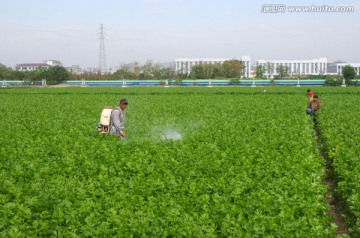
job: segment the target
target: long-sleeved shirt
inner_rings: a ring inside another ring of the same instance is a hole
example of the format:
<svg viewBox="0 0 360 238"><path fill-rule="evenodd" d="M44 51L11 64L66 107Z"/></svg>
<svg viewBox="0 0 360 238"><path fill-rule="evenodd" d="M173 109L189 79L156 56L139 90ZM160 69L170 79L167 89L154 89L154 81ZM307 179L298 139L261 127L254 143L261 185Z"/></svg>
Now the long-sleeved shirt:
<svg viewBox="0 0 360 238"><path fill-rule="evenodd" d="M314 111L316 111L320 109L320 101L318 100L314 101L316 100L314 100L310 102L307 107L308 108L314 109Z"/></svg>
<svg viewBox="0 0 360 238"><path fill-rule="evenodd" d="M112 126L114 126L116 128L116 132L120 134L123 133L124 126L125 120L125 114L123 110L118 106L116 109L115 108L111 114L111 118Z"/></svg>

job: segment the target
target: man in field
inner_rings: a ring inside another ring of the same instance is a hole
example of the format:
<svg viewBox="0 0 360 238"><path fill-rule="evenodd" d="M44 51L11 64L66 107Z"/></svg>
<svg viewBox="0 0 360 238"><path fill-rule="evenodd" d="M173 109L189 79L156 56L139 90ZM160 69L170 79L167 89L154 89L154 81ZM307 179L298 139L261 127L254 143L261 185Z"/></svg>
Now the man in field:
<svg viewBox="0 0 360 238"><path fill-rule="evenodd" d="M126 108L128 104L128 103L127 99L121 99L118 107L115 108L111 114L110 130L110 134L113 134L120 137L120 139L127 136L127 134L123 131L124 127L125 119L125 115L124 111Z"/></svg>
<svg viewBox="0 0 360 238"><path fill-rule="evenodd" d="M318 111L320 108L320 101L318 99L318 95L314 95L314 99L309 103L307 107L306 112L309 115L314 115L315 111Z"/></svg>

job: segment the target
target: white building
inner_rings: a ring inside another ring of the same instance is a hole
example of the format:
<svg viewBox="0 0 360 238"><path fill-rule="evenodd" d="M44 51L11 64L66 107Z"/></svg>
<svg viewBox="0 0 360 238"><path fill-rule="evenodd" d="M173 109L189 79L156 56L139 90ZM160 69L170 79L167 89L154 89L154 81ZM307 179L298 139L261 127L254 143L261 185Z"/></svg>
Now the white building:
<svg viewBox="0 0 360 238"><path fill-rule="evenodd" d="M99 68L97 67L88 67L85 71L84 69L84 73L87 74L98 74L99 72Z"/></svg>
<svg viewBox="0 0 360 238"><path fill-rule="evenodd" d="M22 71L34 71L40 68L48 69L51 66L62 66L62 64L60 61L52 60L44 60L43 63L22 63L18 64L15 66L15 70Z"/></svg>
<svg viewBox="0 0 360 238"><path fill-rule="evenodd" d="M293 75L303 74L310 75L316 75L327 74L327 58L318 58L320 59L304 60L257 60L257 66L262 66L264 70L264 76L271 78L279 74L278 70L280 65L286 67L288 74Z"/></svg>
<svg viewBox="0 0 360 238"><path fill-rule="evenodd" d="M360 75L360 63L347 63L343 61L337 61L333 63L329 63L327 68L328 74L337 75L341 75L343 70L344 66L349 65L353 67L354 67L356 75Z"/></svg>
<svg viewBox="0 0 360 238"><path fill-rule="evenodd" d="M250 76L250 71L251 57L249 56L242 56L239 58L180 58L175 60L175 68L176 72L189 75L191 74L191 70L193 66L203 64L220 64L224 63L224 61L235 59L240 60L244 63L245 67L241 75L242 77L249 78ZM239 75L240 77L240 73L239 71Z"/></svg>
<svg viewBox="0 0 360 238"><path fill-rule="evenodd" d="M112 66L114 67L110 67L109 72L110 74L114 74L115 73L120 69L122 68L119 66Z"/></svg>
<svg viewBox="0 0 360 238"><path fill-rule="evenodd" d="M65 69L72 73L76 75L78 75L82 74L82 70L79 65L73 65L70 67L68 67Z"/></svg>
<svg viewBox="0 0 360 238"><path fill-rule="evenodd" d="M45 63L20 63L22 64L17 64L15 67L16 70L21 71L34 71L40 68L47 69L49 68L49 65Z"/></svg>
<svg viewBox="0 0 360 238"><path fill-rule="evenodd" d="M60 61L54 60L44 60L43 62L50 66L63 66L63 65Z"/></svg>

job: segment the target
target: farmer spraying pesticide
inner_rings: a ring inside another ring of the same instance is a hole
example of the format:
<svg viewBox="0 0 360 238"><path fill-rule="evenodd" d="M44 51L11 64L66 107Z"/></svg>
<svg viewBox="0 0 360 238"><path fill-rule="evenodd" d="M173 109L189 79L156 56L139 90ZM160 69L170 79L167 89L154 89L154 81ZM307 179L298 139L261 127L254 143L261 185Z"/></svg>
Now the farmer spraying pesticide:
<svg viewBox="0 0 360 238"><path fill-rule="evenodd" d="M128 103L127 99L121 99L118 107L117 107L113 110L111 114L110 133L120 137L120 139L127 136L127 134L123 131L124 127L125 119L125 115L124 111L126 108L128 104Z"/></svg>

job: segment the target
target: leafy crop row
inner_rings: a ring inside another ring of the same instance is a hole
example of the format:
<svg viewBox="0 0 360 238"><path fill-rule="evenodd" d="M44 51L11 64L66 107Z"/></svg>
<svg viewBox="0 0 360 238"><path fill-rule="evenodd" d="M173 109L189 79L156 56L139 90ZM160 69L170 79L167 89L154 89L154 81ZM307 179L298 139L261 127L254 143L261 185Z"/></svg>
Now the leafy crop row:
<svg viewBox="0 0 360 238"><path fill-rule="evenodd" d="M116 236L123 237L330 237L335 230L326 214L328 207L324 199L326 188L322 183L323 171L316 146L310 118L304 113L305 93L296 88L274 88L265 93L261 89L239 88L97 88L43 89L11 88L0 91L0 130L0 223L1 237L35 237L39 236L72 237ZM95 128L104 105L116 106L118 98L128 97L126 131L130 136L121 142L114 137L96 134ZM166 135L169 131L182 136L175 139Z"/></svg>
<svg viewBox="0 0 360 238"><path fill-rule="evenodd" d="M359 115L359 110L357 110L360 93L356 88L349 89L325 90L322 102L324 106L319 117L319 127L322 134L322 138L325 143L325 148L330 161L334 169L334 173L337 184L335 191L335 195L338 201L339 206L343 212L347 213L347 222L350 229L350 233L355 237L359 237L360 233L360 202L360 197L359 195L360 187L359 183L360 179L360 148L359 144L360 138L360 126L358 122Z"/></svg>

